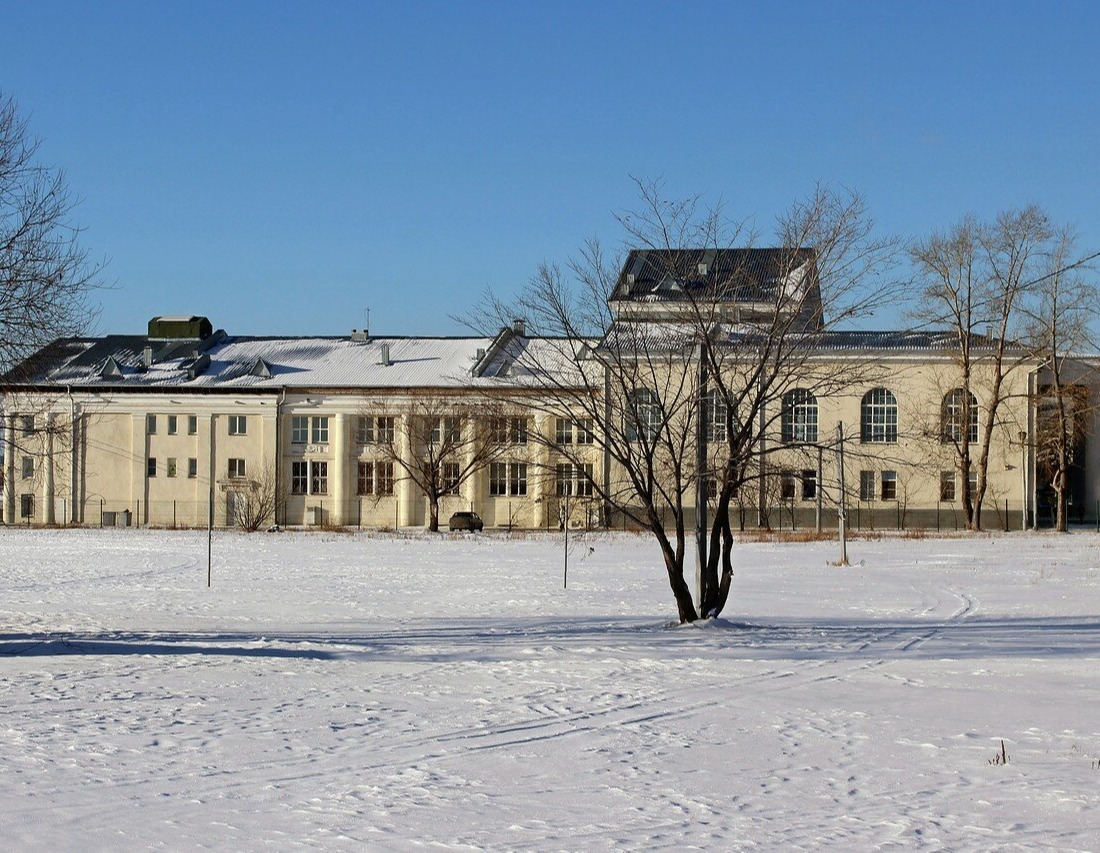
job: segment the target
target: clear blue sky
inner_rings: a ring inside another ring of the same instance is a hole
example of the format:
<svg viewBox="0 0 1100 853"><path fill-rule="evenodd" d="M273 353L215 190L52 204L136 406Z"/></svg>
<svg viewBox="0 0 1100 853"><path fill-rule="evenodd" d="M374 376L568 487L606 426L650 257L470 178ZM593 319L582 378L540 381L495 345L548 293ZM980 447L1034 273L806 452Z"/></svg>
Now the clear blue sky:
<svg viewBox="0 0 1100 853"><path fill-rule="evenodd" d="M49 162L66 168L92 255L107 257L114 289L103 293L100 332L140 332L155 313L197 313L238 334L340 334L364 325L367 306L375 334L451 334L462 330L447 317L491 287L506 292L529 278L541 260L564 261L591 234L619 242L612 213L634 204L630 175L662 178L675 196L701 192L766 229L778 212L820 180L860 190L885 230L918 237L973 213L983 216L1034 201L1080 230L1082 252L1100 250L1100 4L1089 2L762 2L756 3L550 2L19 2L0 0L0 88L17 99Z"/></svg>

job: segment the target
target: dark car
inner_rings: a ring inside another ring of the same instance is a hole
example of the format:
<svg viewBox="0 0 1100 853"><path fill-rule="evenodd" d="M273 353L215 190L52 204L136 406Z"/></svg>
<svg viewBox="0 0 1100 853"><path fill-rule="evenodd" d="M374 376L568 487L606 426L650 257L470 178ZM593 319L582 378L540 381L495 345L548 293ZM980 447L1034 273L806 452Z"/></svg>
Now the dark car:
<svg viewBox="0 0 1100 853"><path fill-rule="evenodd" d="M466 511L454 513L449 520L449 529L452 531L460 530L477 531L482 531L484 526L483 520L476 512Z"/></svg>

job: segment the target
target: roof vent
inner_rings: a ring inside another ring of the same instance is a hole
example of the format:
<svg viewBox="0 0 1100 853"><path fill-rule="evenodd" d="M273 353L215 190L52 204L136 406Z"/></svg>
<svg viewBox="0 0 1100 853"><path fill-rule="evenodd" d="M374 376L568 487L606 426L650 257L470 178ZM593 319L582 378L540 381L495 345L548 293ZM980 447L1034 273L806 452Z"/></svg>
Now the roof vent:
<svg viewBox="0 0 1100 853"><path fill-rule="evenodd" d="M153 347L148 345L143 348L142 355L142 364L145 369L147 369L151 367L153 363Z"/></svg>
<svg viewBox="0 0 1100 853"><path fill-rule="evenodd" d="M357 343L366 343L369 337L367 329L359 330L353 329L351 333L351 341Z"/></svg>
<svg viewBox="0 0 1100 853"><path fill-rule="evenodd" d="M633 285L636 280L636 275L632 272L627 274L626 278L629 285Z"/></svg>
<svg viewBox="0 0 1100 853"><path fill-rule="evenodd" d="M516 318L513 322L513 331L516 336L521 337L525 337L525 321L521 318Z"/></svg>
<svg viewBox="0 0 1100 853"><path fill-rule="evenodd" d="M391 364L390 346L387 342L381 345L381 358L380 363L384 366L390 366Z"/></svg>

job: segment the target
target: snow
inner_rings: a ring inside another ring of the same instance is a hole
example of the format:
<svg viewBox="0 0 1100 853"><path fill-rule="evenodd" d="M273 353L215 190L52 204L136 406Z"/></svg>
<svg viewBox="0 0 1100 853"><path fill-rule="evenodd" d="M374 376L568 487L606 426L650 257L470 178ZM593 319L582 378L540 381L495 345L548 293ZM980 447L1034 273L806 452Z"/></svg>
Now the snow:
<svg viewBox="0 0 1100 853"><path fill-rule="evenodd" d="M743 543L731 606L716 623L669 628L674 609L657 552L646 538L624 534L571 537L568 589L563 589L562 540L553 535L214 534L212 588L206 588L206 533L135 530L0 530L0 835L9 849L259 848L576 850L625 849L1098 849L1100 818L1100 539L1093 534L861 540L849 544L853 567L835 567L836 543ZM1009 763L993 764L1003 738Z"/></svg>

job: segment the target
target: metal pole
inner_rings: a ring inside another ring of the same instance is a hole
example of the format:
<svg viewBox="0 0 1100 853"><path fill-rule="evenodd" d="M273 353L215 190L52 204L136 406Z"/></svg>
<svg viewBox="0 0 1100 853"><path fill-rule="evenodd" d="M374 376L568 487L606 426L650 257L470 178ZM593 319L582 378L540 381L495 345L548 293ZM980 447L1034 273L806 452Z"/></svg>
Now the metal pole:
<svg viewBox="0 0 1100 853"><path fill-rule="evenodd" d="M840 565L848 565L846 533L846 502L844 456L844 439L843 422L838 422L837 427L838 457L838 480L839 484L838 505L838 530L840 546Z"/></svg>
<svg viewBox="0 0 1100 853"><path fill-rule="evenodd" d="M208 511L208 589L211 585L212 577L212 537L214 510L214 493L213 482L211 478L208 502L209 502Z"/></svg>
<svg viewBox="0 0 1100 853"><path fill-rule="evenodd" d="M568 545L569 533L569 495L571 482L566 481L565 508L564 537L564 564L563 589L567 589L568 569L568 559L569 549Z"/></svg>
<svg viewBox="0 0 1100 853"><path fill-rule="evenodd" d="M818 445L817 452L816 500L815 515L815 526L816 532L820 534L822 530L822 504L823 482L823 448Z"/></svg>
<svg viewBox="0 0 1100 853"><path fill-rule="evenodd" d="M705 474L707 467L707 419L715 417L707 401L707 365L705 355L705 344L700 342L699 351L698 388L698 412L696 438L696 542L697 552L696 585L697 601L702 604L704 597L704 568L707 563L707 484Z"/></svg>

